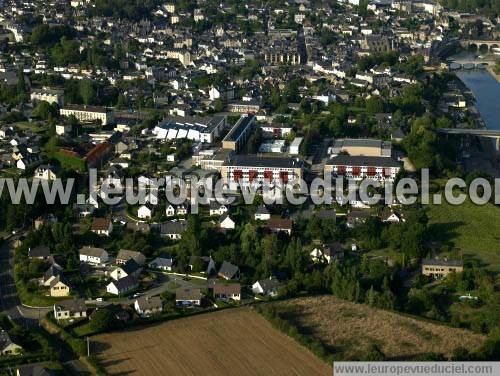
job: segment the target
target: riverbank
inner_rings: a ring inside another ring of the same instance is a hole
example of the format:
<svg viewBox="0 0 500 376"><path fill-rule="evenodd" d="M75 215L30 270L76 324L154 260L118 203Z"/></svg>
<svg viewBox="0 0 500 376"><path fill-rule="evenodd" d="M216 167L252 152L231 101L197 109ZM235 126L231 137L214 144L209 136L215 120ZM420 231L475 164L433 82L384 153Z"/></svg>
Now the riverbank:
<svg viewBox="0 0 500 376"><path fill-rule="evenodd" d="M475 69L473 70L461 70L455 71L456 75L472 94L476 100L473 106L477 109L480 119L482 119L487 128L491 130L500 130L500 109L497 104L500 96L500 86L496 77L491 74L489 70L485 69Z"/></svg>
<svg viewBox="0 0 500 376"><path fill-rule="evenodd" d="M497 82L498 83L500 84L500 74L497 74L495 71L494 66L487 66L486 69Z"/></svg>

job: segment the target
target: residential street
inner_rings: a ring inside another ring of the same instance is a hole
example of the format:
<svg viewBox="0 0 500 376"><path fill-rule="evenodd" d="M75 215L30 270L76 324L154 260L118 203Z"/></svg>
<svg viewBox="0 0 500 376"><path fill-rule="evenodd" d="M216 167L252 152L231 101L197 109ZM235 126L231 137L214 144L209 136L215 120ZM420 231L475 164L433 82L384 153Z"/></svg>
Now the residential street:
<svg viewBox="0 0 500 376"><path fill-rule="evenodd" d="M19 239L20 235L9 235L0 245L0 306L2 313L6 314L13 320L25 327L29 327L37 324L38 317L43 315L49 310L45 309L36 309L22 306L18 296L13 277L13 245L16 240Z"/></svg>

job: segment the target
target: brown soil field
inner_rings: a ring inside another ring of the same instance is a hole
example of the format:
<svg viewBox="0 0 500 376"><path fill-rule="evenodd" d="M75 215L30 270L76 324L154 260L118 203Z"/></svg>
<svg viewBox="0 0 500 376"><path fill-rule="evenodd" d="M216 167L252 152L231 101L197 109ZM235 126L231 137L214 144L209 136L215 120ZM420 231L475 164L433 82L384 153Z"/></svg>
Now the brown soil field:
<svg viewBox="0 0 500 376"><path fill-rule="evenodd" d="M332 368L289 337L276 330L261 316L249 308L240 308L227 310L180 319L149 327L121 332L98 335L91 338L91 345L100 362L110 374L137 375L251 375L332 375Z"/></svg>
<svg viewBox="0 0 500 376"><path fill-rule="evenodd" d="M318 297L299 298L277 303L275 303L283 308L279 316L292 322L299 328L301 333L315 337L325 344L330 351L338 358L345 360L359 360L371 343L377 344L389 360L410 360L418 355L431 352L442 353L448 356L458 347L462 346L470 350L475 349L481 345L485 340L484 336L465 330L415 319L395 313L371 307L342 300L332 296L322 296Z"/></svg>

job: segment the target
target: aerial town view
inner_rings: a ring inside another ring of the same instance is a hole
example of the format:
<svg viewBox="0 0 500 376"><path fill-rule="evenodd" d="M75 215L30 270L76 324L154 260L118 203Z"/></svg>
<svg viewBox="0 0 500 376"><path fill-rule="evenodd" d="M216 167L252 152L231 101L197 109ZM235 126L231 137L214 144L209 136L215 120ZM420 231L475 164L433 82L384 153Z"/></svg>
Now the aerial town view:
<svg viewBox="0 0 500 376"><path fill-rule="evenodd" d="M500 0L0 0L0 375L193 375L214 376L321 375L354 376L500 375Z"/></svg>

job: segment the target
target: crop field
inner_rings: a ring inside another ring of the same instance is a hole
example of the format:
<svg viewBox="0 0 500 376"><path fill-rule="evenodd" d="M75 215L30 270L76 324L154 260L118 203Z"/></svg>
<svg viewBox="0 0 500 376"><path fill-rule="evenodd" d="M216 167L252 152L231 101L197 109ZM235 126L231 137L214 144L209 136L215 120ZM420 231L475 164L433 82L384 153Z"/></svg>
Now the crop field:
<svg viewBox="0 0 500 376"><path fill-rule="evenodd" d="M321 296L318 297L299 298L277 303L281 308L280 317L291 322L299 328L300 332L318 339L326 346L336 359L349 360L359 360L366 352L369 346L373 343L379 346L389 360L410 360L421 354L433 352L448 356L458 347L462 346L470 350L477 348L485 341L484 336L464 330L415 319L395 313L374 308L364 305L341 300L333 296Z"/></svg>
<svg viewBox="0 0 500 376"><path fill-rule="evenodd" d="M238 375L331 375L331 367L285 335L275 329L262 317L248 308L240 308L227 310L180 319L153 326L122 332L103 334L92 338L92 349L109 374L146 375L221 375L225 374Z"/></svg>

